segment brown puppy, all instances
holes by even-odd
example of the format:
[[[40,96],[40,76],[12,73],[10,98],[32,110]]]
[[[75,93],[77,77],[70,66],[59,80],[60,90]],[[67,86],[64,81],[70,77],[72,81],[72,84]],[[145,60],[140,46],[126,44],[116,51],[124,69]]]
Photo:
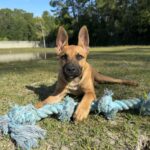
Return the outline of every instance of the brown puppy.
[[[60,68],[56,88],[53,94],[43,101],[38,103],[36,106],[38,108],[42,107],[44,104],[51,103],[56,103],[62,100],[66,94],[71,93],[75,95],[83,94],[83,97],[77,108],[76,113],[75,111],[74,117],[76,121],[80,121],[84,119],[88,116],[90,109],[91,104],[96,98],[94,87],[94,81],[101,83],[103,82],[114,83],[133,85],[137,85],[134,81],[130,81],[126,80],[116,79],[100,74],[94,70],[91,66],[86,60],[89,50],[88,52],[89,44],[89,35],[86,26],[83,26],[80,30],[78,37],[78,45],[68,45],[68,37],[67,33],[63,27],[60,27],[58,33],[56,41],[57,49],[57,53],[59,58],[60,64]]]

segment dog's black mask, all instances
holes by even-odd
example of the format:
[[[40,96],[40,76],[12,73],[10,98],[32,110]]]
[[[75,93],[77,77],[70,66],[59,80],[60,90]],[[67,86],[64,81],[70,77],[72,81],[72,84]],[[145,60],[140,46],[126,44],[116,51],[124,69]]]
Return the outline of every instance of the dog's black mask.
[[[68,63],[64,65],[63,69],[63,73],[66,79],[69,80],[73,79],[81,75],[81,67],[77,64],[72,63]]]

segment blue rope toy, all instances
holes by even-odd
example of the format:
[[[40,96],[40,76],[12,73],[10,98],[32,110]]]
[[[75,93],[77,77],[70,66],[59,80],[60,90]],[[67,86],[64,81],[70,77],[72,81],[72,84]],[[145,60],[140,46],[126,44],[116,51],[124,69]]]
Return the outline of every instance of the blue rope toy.
[[[6,115],[0,116],[0,131],[3,135],[7,135],[9,134],[12,139],[16,142],[17,146],[24,150],[29,150],[38,146],[38,139],[42,139],[45,137],[46,131],[35,125],[37,121],[52,115],[52,114],[56,114],[57,115],[59,120],[64,121],[70,121],[71,118],[78,103],[74,101],[71,97],[67,96],[62,102],[54,104],[48,104],[39,109],[37,109],[31,104],[24,106],[19,106],[17,105],[12,108]],[[114,119],[118,111],[127,110],[131,108],[133,109],[137,109],[140,113],[142,115],[149,115],[150,117],[150,93],[148,96],[147,100],[139,99],[138,98],[125,100],[117,100],[113,101],[112,99],[113,93],[110,91],[106,90],[102,98],[100,98],[96,101],[92,103],[91,108],[91,112],[95,112],[98,114],[102,113],[108,119]]]

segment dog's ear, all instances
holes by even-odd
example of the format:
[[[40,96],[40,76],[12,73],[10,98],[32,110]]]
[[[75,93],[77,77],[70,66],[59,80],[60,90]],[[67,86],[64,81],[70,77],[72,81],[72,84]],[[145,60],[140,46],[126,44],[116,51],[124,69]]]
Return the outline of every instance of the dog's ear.
[[[68,35],[65,29],[61,26],[60,25],[58,32],[56,40],[56,44],[57,48],[56,49],[58,54],[59,54],[64,46],[68,45]]]
[[[89,45],[89,35],[88,30],[86,26],[84,26],[80,29],[78,37],[78,45],[83,47],[86,51],[88,51]]]

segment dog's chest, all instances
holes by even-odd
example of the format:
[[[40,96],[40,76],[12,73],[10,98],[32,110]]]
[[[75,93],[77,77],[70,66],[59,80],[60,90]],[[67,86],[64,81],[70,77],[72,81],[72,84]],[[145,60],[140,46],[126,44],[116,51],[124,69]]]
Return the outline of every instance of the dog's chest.
[[[81,90],[79,82],[80,82],[80,78],[75,78],[73,81],[69,82],[69,84],[67,86],[68,93],[75,94],[76,95],[81,94]]]

